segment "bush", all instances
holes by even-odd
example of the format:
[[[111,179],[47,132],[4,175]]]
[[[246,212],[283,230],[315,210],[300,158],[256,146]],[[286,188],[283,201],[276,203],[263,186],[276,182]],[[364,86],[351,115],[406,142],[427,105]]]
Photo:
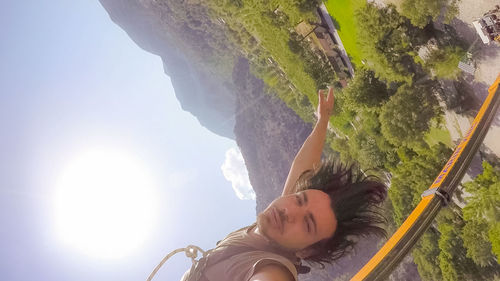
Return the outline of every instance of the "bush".
[[[458,67],[459,62],[465,54],[465,51],[461,47],[455,46],[447,46],[447,47],[433,51],[425,64],[425,68],[435,76],[439,78],[450,79],[456,79],[462,71]]]

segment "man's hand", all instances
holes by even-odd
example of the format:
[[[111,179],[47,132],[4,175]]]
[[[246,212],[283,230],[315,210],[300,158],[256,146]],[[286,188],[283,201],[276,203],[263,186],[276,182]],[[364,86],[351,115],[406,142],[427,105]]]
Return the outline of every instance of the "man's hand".
[[[333,87],[330,87],[326,96],[324,94],[324,90],[319,90],[318,93],[318,99],[319,101],[317,110],[318,120],[324,120],[324,119],[328,120],[333,110],[334,106],[334,96]]]
[[[318,99],[319,99],[317,111],[318,116],[318,120],[311,133],[304,143],[295,157],[290,169],[282,194],[282,196],[295,193],[294,187],[297,180],[303,172],[313,169],[319,165],[321,161],[321,156],[325,140],[330,114],[332,113],[334,105],[334,101],[333,88],[330,88],[326,97],[321,89],[318,93]]]

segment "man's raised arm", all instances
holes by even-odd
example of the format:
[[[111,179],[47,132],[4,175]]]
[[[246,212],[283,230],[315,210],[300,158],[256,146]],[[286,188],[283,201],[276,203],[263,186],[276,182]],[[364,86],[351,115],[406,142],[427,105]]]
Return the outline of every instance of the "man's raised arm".
[[[316,167],[320,164],[322,152],[326,136],[326,132],[330,115],[333,109],[334,101],[333,88],[330,88],[327,96],[323,95],[323,90],[319,90],[318,94],[319,102],[317,111],[318,115],[318,119],[311,133],[308,137],[295,157],[294,161],[292,163],[283,191],[282,196],[295,193],[294,187],[297,180],[303,172],[310,170]]]

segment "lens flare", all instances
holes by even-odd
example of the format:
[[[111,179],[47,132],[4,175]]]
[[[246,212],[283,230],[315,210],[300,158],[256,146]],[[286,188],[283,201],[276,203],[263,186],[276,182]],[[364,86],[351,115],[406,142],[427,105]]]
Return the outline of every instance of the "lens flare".
[[[100,258],[117,258],[125,256],[142,245],[153,227],[157,213],[156,190],[151,177],[141,162],[120,151],[94,149],[83,153],[72,161],[63,171],[56,187],[54,209],[56,230],[62,242],[93,257]]]

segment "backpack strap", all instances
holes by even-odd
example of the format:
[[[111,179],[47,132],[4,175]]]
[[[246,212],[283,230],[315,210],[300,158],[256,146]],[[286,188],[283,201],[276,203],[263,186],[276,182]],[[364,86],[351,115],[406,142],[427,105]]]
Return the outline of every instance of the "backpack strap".
[[[216,248],[209,250],[207,255],[200,259],[194,268],[192,268],[189,277],[186,281],[209,281],[203,274],[204,268],[210,267],[224,260],[231,258],[231,257],[241,253],[260,250],[249,246],[224,246],[219,249]],[[301,264],[294,264],[298,274],[304,274],[309,272],[310,268]]]
[[[210,267],[222,261],[230,258],[235,255],[246,252],[257,250],[248,246],[224,246],[219,249],[215,248],[208,251],[207,255],[200,259],[191,269],[188,277],[185,281],[208,281],[203,274],[205,268]]]

